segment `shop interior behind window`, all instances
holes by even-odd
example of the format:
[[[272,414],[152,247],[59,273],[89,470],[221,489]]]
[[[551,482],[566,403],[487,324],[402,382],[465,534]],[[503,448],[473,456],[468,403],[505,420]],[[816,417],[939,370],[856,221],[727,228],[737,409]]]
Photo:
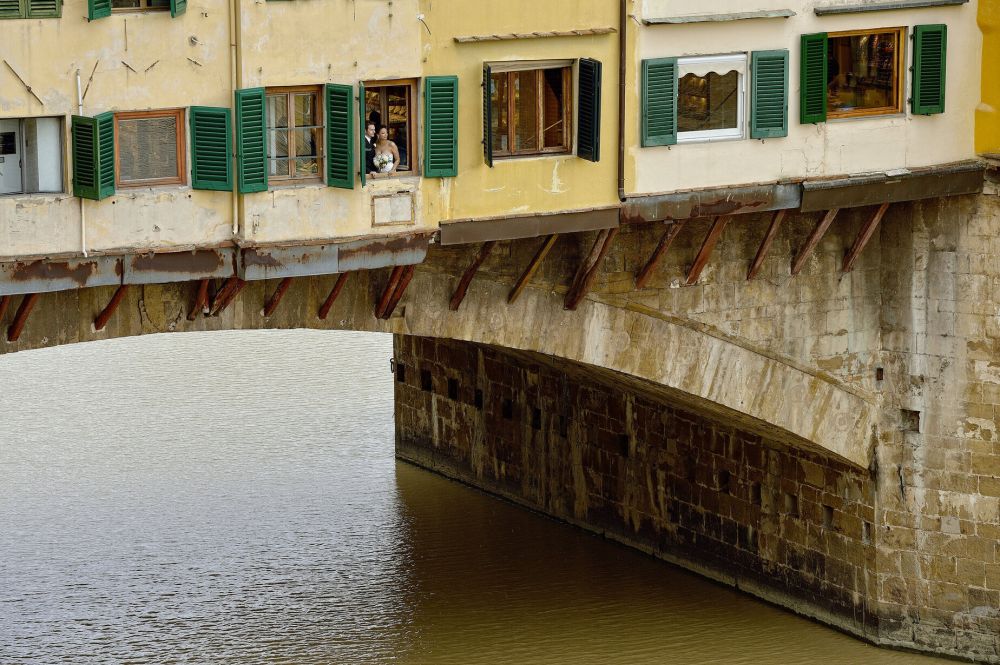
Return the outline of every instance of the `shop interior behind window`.
[[[828,57],[827,68],[829,113],[831,117],[844,117],[885,113],[896,113],[902,111],[899,85],[901,30],[831,35],[828,40]]]

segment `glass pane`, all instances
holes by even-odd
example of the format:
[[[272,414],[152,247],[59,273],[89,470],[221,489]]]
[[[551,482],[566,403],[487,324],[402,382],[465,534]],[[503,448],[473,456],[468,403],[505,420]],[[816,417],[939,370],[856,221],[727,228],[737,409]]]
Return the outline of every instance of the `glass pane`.
[[[285,157],[289,156],[288,134],[289,130],[268,130],[268,155],[271,157]]]
[[[148,4],[146,5],[150,8],[163,9],[170,9],[170,0],[147,0]]]
[[[368,121],[374,122],[377,130],[383,125],[382,111],[382,96],[381,89],[376,89],[366,88],[365,95],[366,113]]]
[[[111,0],[111,7],[114,9],[123,9],[140,8],[140,0]]]
[[[563,147],[566,143],[565,138],[566,134],[564,80],[564,76],[568,76],[568,70],[560,69],[549,69],[543,71],[543,147]]]
[[[62,171],[61,124],[59,118],[33,118],[24,120],[24,140],[25,144],[24,167],[24,176],[25,190],[29,192],[62,192]]]
[[[514,113],[515,140],[514,151],[534,151],[539,148],[538,121],[537,70],[523,72],[517,72],[513,73],[514,99],[515,106]]]
[[[315,110],[315,95],[311,93],[302,94],[298,93],[293,96],[294,109],[295,115],[295,126],[300,127],[317,125]]]
[[[317,147],[318,149],[318,130],[314,129],[297,129],[293,131],[295,150],[296,156],[307,156],[314,157],[318,156]]]
[[[508,137],[508,73],[491,74],[491,96],[493,148],[496,152],[509,152]]]
[[[896,71],[898,33],[883,33],[829,38],[828,73],[828,105],[831,112],[847,112],[857,110],[886,108],[894,110],[897,106],[897,75]]]
[[[272,158],[268,160],[269,162],[269,176],[289,176],[289,164],[290,160],[286,159],[278,159]]]
[[[295,178],[305,178],[318,177],[319,175],[318,159],[295,159],[296,168]]]
[[[148,180],[178,178],[176,116],[122,119],[117,122],[117,131],[120,171],[119,176],[121,183]]]
[[[287,94],[277,94],[275,95],[267,95],[266,101],[267,128],[288,128]]]
[[[409,137],[409,88],[405,86],[394,86],[385,88],[388,106],[388,127],[389,139],[395,143],[400,155],[400,164],[396,170],[409,170],[409,157],[408,153]]]
[[[705,76],[688,74],[679,79],[678,96],[678,131],[682,132],[733,129],[738,127],[739,73],[733,70],[723,74],[710,72]]]

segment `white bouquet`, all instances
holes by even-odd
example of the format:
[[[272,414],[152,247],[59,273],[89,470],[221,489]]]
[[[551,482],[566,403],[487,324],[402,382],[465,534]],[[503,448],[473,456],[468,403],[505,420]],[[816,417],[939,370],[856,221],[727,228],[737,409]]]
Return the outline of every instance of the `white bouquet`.
[[[393,163],[393,157],[391,153],[380,153],[374,156],[374,163],[379,172],[383,173],[387,173],[391,171]]]

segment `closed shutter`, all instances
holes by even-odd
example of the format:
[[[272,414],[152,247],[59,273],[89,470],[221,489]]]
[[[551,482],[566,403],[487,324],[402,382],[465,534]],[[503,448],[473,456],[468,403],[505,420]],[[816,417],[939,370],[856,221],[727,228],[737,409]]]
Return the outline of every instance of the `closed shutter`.
[[[187,0],[170,0],[170,12],[172,17],[176,17],[186,12],[187,4]]]
[[[359,120],[362,130],[360,134],[359,170],[362,189],[366,186],[367,176],[367,164],[365,150],[366,152],[367,144],[365,138],[365,134],[367,127],[365,89],[364,85],[359,82],[359,94],[358,98],[359,104]]]
[[[114,163],[114,119],[112,113],[105,113],[93,118],[73,115],[71,123],[72,149],[72,174],[73,194],[78,197],[96,200],[100,200],[114,193],[115,180]]]
[[[491,168],[493,167],[492,102],[492,73],[491,68],[488,64],[484,64],[483,69],[483,142],[485,163]]]
[[[266,130],[265,121],[265,92],[263,88],[236,90],[237,153],[239,192],[244,193],[267,191],[267,157],[265,145]]]
[[[678,71],[677,58],[648,59],[642,62],[642,138],[642,146],[660,146],[677,144],[677,93]]]
[[[826,33],[802,35],[801,42],[800,95],[800,123],[805,124],[825,122],[827,113],[827,60],[828,42]]]
[[[325,88],[325,104],[327,139],[326,148],[327,169],[326,178],[328,186],[348,189],[354,189],[354,154],[356,137],[353,127],[354,106],[353,101],[353,87],[348,85],[327,84]]]
[[[601,101],[602,63],[591,59],[581,59],[579,63],[579,84],[577,148],[577,154],[580,158],[597,163],[600,159]]]
[[[787,116],[788,106],[788,71],[789,53],[785,50],[752,52],[751,137],[760,139],[787,136],[788,132]]]
[[[458,79],[454,76],[437,76],[425,78],[425,177],[453,177],[457,175],[457,95]]]
[[[88,19],[93,20],[111,16],[111,0],[88,0]]]
[[[61,16],[61,0],[26,0],[28,8],[27,13],[28,17],[33,18],[57,18]]]
[[[19,18],[23,16],[21,5],[21,0],[0,0],[0,19]]]
[[[914,39],[912,113],[924,115],[943,113],[945,106],[947,25],[920,25],[915,28]]]
[[[231,191],[233,182],[232,175],[232,163],[231,114],[229,109],[208,107],[191,107],[190,113],[192,167],[192,188],[202,190]]]

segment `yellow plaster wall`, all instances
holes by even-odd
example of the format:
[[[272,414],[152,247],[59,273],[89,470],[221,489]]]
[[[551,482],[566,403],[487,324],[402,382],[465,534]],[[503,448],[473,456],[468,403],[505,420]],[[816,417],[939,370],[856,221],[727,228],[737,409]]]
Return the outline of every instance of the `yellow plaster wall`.
[[[1000,154],[1000,0],[979,0],[979,25],[983,33],[983,42],[982,101],[977,110],[976,150],[980,153]]]

